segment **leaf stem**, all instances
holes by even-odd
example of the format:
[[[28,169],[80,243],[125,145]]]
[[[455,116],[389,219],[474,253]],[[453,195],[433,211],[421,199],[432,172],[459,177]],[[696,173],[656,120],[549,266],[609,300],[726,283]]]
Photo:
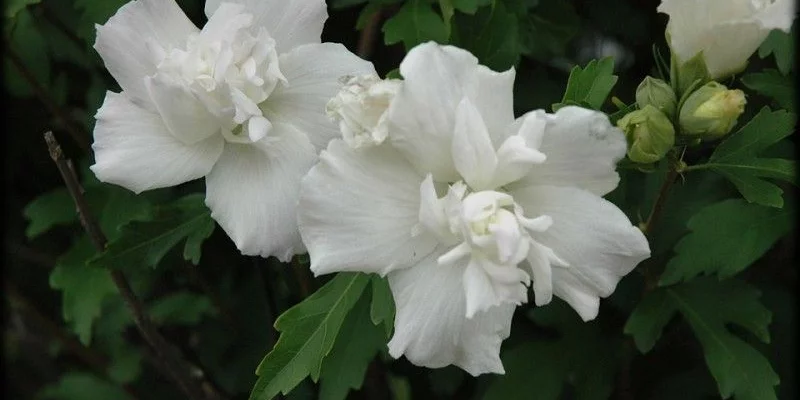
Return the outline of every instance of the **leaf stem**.
[[[204,374],[202,370],[184,360],[176,348],[159,333],[144,310],[143,305],[134,292],[127,279],[120,270],[110,269],[110,274],[126,305],[131,312],[136,326],[144,338],[151,346],[161,362],[179,388],[192,400],[214,400],[221,399],[220,394],[208,383],[203,379]],[[68,190],[76,205],[80,221],[90,239],[98,251],[104,251],[107,241],[105,236],[90,214],[81,186],[70,161],[65,158],[59,145],[52,132],[48,131],[44,135],[50,155],[58,168]]]

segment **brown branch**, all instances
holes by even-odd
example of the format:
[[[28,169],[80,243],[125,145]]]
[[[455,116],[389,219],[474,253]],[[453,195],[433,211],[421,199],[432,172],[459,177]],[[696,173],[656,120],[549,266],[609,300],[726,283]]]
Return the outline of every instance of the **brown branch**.
[[[78,146],[86,153],[90,153],[91,149],[87,134],[81,129],[76,128],[71,117],[54,101],[42,85],[37,81],[36,77],[32,74],[23,61],[16,53],[13,49],[10,43],[6,42],[5,54],[22,77],[30,86],[39,100],[57,120],[60,120],[64,128],[70,135]]]
[[[370,59],[374,46],[382,18],[382,10],[378,9],[374,14],[370,16],[368,21],[362,30],[360,34],[357,46],[357,54],[362,58],[366,60]]]
[[[132,316],[136,326],[143,336],[153,349],[178,387],[192,400],[214,400],[222,398],[211,385],[204,381],[204,374],[199,368],[188,363],[180,354],[157,330],[145,312],[142,304],[132,289],[128,281],[122,272],[116,269],[110,269],[111,276]],[[62,151],[52,132],[46,132],[44,136],[51,157],[56,164],[70,194],[75,202],[81,223],[95,247],[100,251],[105,250],[106,239],[100,228],[90,215],[89,208],[83,195],[83,190],[68,160],[64,158]]]

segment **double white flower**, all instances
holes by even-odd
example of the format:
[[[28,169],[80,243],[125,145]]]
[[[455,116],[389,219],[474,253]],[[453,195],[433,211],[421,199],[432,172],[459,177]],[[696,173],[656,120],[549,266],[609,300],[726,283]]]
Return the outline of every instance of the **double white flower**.
[[[795,13],[793,0],[663,0],[657,10],[669,15],[668,31],[671,49],[682,64],[701,53],[712,79],[724,78],[745,68],[748,59],[758,48],[772,29],[779,29],[789,33]]]
[[[350,53],[340,44],[320,43],[320,36],[327,14],[324,0],[207,0],[205,10],[209,22],[200,31],[172,0],[137,0],[124,5],[104,26],[98,26],[95,47],[122,89],[121,93],[108,92],[104,104],[98,112],[94,136],[95,163],[91,168],[100,180],[120,185],[136,192],[175,185],[206,176],[206,202],[215,218],[245,255],[277,256],[283,261],[304,250],[296,225],[295,210],[301,178],[317,159],[317,152],[340,133],[324,114],[325,103],[340,90],[340,76],[374,73],[372,65]]]
[[[512,100],[514,69],[498,74],[483,66],[469,52],[453,47],[428,43],[412,48],[399,67],[404,80],[397,84],[395,97],[386,103],[383,90],[370,91],[364,82],[376,84],[373,77],[354,82],[330,103],[329,112],[344,123],[345,138],[355,125],[362,140],[333,140],[303,181],[298,211],[299,230],[311,256],[311,268],[316,275],[348,270],[387,274],[396,304],[395,333],[388,346],[391,356],[405,355],[414,364],[435,368],[455,363],[473,375],[504,371],[499,356],[500,342],[508,336],[514,308],[527,300],[527,286],[532,283],[536,305],[547,304],[554,295],[566,300],[585,321],[596,317],[600,298],[611,294],[619,280],[650,254],[647,240],[619,209],[601,197],[615,188],[619,180],[614,164],[627,152],[624,135],[601,113],[575,107],[563,107],[555,115],[536,110],[514,120]]]

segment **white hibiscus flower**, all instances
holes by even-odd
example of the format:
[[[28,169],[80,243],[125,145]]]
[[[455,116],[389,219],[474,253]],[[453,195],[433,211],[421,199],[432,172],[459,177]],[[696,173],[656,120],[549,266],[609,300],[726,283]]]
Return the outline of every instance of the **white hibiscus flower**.
[[[789,33],[795,14],[794,0],[663,0],[657,10],[669,15],[668,31],[671,48],[681,63],[686,62],[701,52],[712,79],[720,79],[743,70],[749,57],[756,51],[772,29],[779,29]]]
[[[98,110],[93,147],[97,161],[91,168],[100,180],[120,185],[136,192],[175,185],[201,177],[206,177],[206,202],[213,216],[245,255],[274,255],[284,261],[304,249],[296,227],[295,210],[300,180],[330,139],[339,135],[336,126],[325,117],[325,103],[338,92],[342,75],[375,73],[372,65],[350,53],[340,44],[320,43],[320,36],[327,14],[324,0],[208,0],[204,9],[209,20],[202,30],[194,26],[173,0],[140,0],[127,3],[104,25],[98,26],[95,47],[123,91],[119,93],[108,92],[102,107]]]
[[[388,139],[378,146],[356,148],[334,139],[303,181],[298,211],[299,230],[307,246],[315,275],[349,270],[387,274],[397,308],[394,335],[388,346],[391,356],[405,355],[414,364],[439,368],[453,363],[474,375],[504,371],[499,356],[500,342],[508,336],[514,307],[527,301],[527,286],[532,282],[537,306],[548,303],[554,295],[566,300],[585,321],[597,317],[599,298],[611,295],[618,281],[651,253],[645,237],[616,206],[601,198],[619,184],[615,164],[626,153],[625,135],[610,124],[605,114],[576,107],[563,107],[555,115],[534,111],[514,120],[512,103],[513,69],[499,74],[483,66],[468,51],[428,42],[411,50],[399,67],[404,80],[388,108]]]

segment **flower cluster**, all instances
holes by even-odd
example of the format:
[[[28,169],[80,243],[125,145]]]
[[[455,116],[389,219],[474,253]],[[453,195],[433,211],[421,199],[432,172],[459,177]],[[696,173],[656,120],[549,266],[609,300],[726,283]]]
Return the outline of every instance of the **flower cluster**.
[[[618,129],[600,112],[568,105],[551,114],[537,109],[515,119],[512,99],[515,71],[493,72],[466,50],[430,42],[412,48],[399,66],[402,79],[380,80],[372,65],[337,44],[319,42],[327,12],[324,0],[208,0],[204,9],[209,21],[199,30],[172,0],[135,0],[122,7],[106,24],[98,27],[95,47],[123,91],[108,93],[96,116],[93,171],[99,179],[139,192],[205,177],[206,201],[212,215],[244,255],[276,256],[284,261],[307,249],[315,275],[354,270],[387,276],[396,304],[395,332],[388,345],[390,354],[430,368],[454,364],[473,374],[504,372],[499,356],[500,343],[508,336],[515,307],[527,302],[530,287],[535,305],[548,304],[554,296],[565,300],[584,321],[597,317],[600,298],[610,296],[620,279],[650,255],[648,241],[619,208],[602,197],[618,186],[616,164],[627,152],[631,161],[647,163],[659,160],[675,144],[673,122],[677,117],[683,133],[717,138],[731,130],[744,105],[744,95],[712,82],[699,89],[678,109],[677,96],[668,83],[648,78],[636,93],[640,109],[620,120]],[[700,54],[711,79],[739,71],[772,27],[788,30],[790,1],[717,0],[713,1],[664,0],[658,10],[670,14],[669,37],[677,67]]]

